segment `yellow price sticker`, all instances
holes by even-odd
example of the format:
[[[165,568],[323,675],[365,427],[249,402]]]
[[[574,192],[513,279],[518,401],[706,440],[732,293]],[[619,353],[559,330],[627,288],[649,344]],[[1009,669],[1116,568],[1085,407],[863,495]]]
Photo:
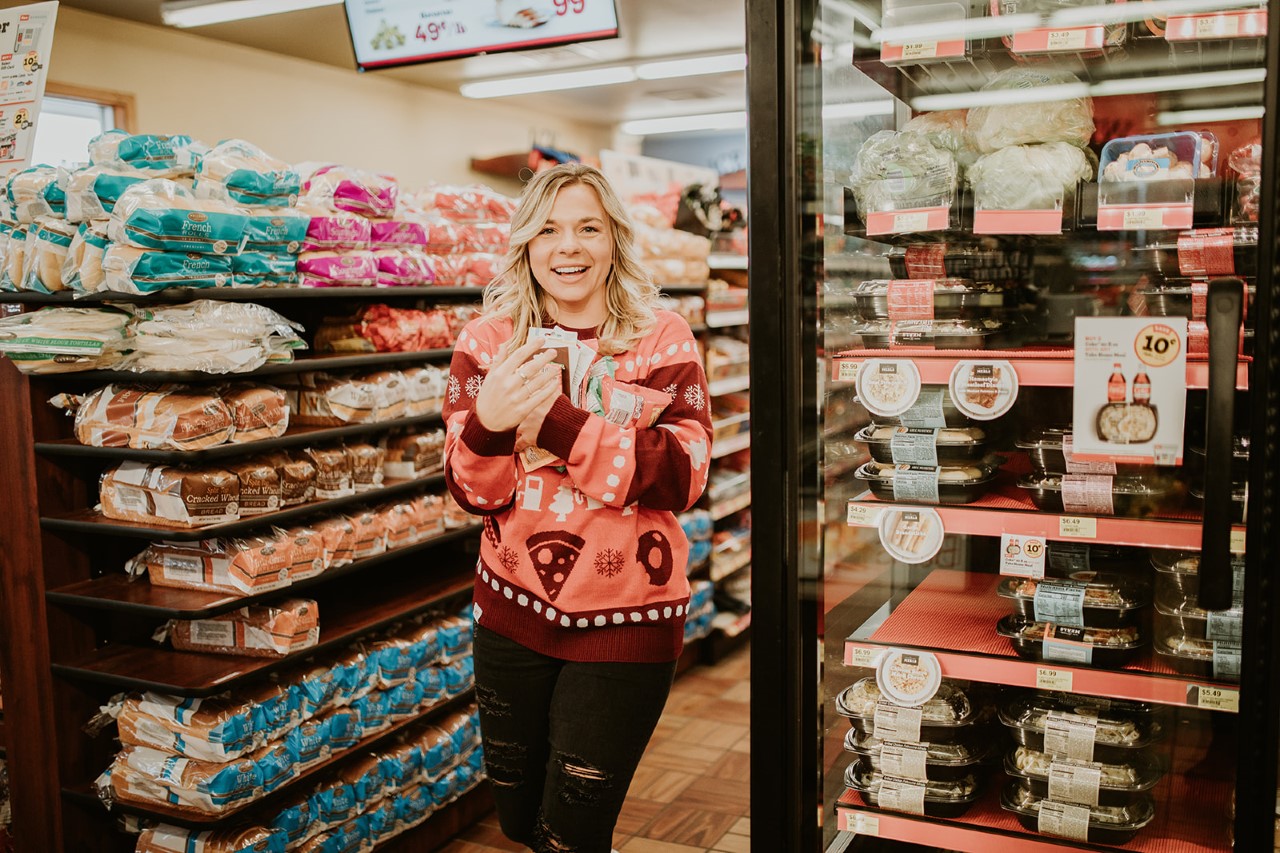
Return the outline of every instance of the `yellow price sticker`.
[[[1243,529],[1233,529],[1230,534],[1229,550],[1233,553],[1238,554],[1242,554],[1246,553],[1246,531]]]
[[[857,667],[873,667],[877,652],[875,649],[850,644],[848,648],[848,652],[846,656],[846,665]]]
[[[1200,685],[1190,685],[1189,690],[1189,703],[1204,709],[1219,710],[1234,713],[1239,713],[1239,691],[1231,688],[1215,687]]]
[[[1134,348],[1139,359],[1145,364],[1152,367],[1163,367],[1173,362],[1180,352],[1182,347],[1181,338],[1174,329],[1164,324],[1156,323],[1145,326],[1135,337]]]
[[[838,362],[837,375],[837,381],[846,382],[851,382],[856,381],[861,363],[856,361],[846,360]]]
[[[1097,519],[1087,517],[1059,516],[1059,536],[1063,538],[1078,538],[1097,539]]]
[[[1036,667],[1036,688],[1043,690],[1071,691],[1073,687],[1073,672],[1069,670],[1041,667]]]

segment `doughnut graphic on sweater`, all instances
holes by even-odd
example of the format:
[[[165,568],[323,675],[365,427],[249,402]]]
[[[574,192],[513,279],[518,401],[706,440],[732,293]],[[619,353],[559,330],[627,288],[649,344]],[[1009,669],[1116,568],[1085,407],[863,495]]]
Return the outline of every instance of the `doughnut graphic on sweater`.
[[[648,574],[651,585],[660,586],[665,585],[670,579],[674,562],[670,543],[664,534],[656,530],[652,530],[640,536],[636,557]]]
[[[545,531],[531,535],[525,542],[536,572],[550,601],[556,601],[584,546],[585,540],[571,533],[555,531]]]

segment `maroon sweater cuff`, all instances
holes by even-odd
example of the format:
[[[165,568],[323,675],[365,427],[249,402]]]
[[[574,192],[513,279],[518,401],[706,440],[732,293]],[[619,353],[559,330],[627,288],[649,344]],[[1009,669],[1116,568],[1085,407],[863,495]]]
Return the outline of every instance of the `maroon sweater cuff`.
[[[588,413],[573,406],[563,393],[554,403],[544,420],[537,437],[537,445],[567,462],[578,436],[590,417]]]
[[[491,431],[482,425],[478,417],[472,412],[465,425],[461,434],[461,439],[469,449],[480,456],[511,456],[514,452],[516,433],[514,429],[498,432]]]

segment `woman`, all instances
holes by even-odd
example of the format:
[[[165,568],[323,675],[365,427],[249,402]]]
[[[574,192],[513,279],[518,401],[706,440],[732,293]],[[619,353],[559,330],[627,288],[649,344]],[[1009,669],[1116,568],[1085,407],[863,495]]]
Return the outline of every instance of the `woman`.
[[[467,509],[486,518],[475,588],[475,666],[485,760],[504,834],[539,851],[609,852],[612,833],[630,781],[665,704],[681,649],[689,586],[685,573],[688,543],[673,513],[690,508],[705,489],[709,470],[711,435],[706,378],[690,328],[677,314],[654,309],[657,291],[639,261],[628,216],[603,174],[590,167],[570,162],[539,173],[528,183],[512,222],[511,244],[501,271],[485,291],[483,315],[464,328],[454,353],[446,402],[446,476],[451,493]],[[590,378],[575,388],[563,380],[563,349],[542,348],[546,335],[575,337],[594,351]]]

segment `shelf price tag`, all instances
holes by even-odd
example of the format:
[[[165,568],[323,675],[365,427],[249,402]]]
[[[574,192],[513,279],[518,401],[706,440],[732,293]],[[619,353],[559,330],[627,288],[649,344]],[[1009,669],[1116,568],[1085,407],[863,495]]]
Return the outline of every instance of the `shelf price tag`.
[[[1074,538],[1097,539],[1097,520],[1093,518],[1072,516],[1059,516],[1059,536],[1065,538]]]
[[[1046,548],[1044,539],[1039,537],[1028,537],[1011,534],[1001,534],[1001,546],[1000,575],[1039,579],[1045,577]]]
[[[843,826],[841,827],[842,831],[850,832],[856,835],[879,836],[879,818],[874,815],[842,809],[841,813]]]
[[[881,508],[857,503],[850,501],[847,510],[847,526],[867,526],[872,527],[877,526],[881,512]]]
[[[853,645],[851,642],[847,647],[845,664],[849,666],[874,668],[880,650],[872,648]]]
[[[1205,709],[1225,711],[1233,713],[1239,713],[1239,690],[1231,688],[1190,684],[1187,688],[1187,701],[1189,705]]]
[[[1230,536],[1230,542],[1229,547],[1231,552],[1235,554],[1245,554],[1246,532],[1244,529],[1232,529]]]
[[[1073,691],[1073,672],[1069,670],[1045,667],[1036,667],[1036,688],[1042,690]]]
[[[861,362],[846,359],[838,361],[837,368],[836,380],[842,382],[852,382],[856,381]]]

